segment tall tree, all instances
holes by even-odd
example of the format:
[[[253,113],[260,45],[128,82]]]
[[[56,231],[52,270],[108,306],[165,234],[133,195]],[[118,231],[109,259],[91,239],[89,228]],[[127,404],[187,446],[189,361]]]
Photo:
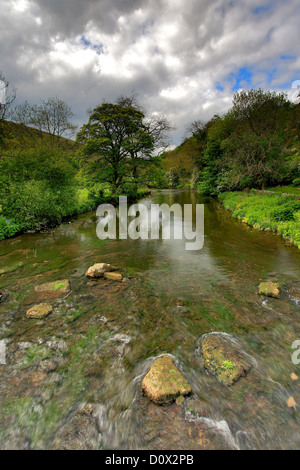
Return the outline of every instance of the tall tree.
[[[145,117],[141,111],[128,103],[117,104],[109,103],[103,103],[102,105],[95,108],[91,114],[88,123],[83,126],[77,136],[77,142],[81,143],[84,154],[97,159],[98,166],[101,170],[100,176],[101,180],[111,183],[114,192],[119,188],[125,177],[131,174],[133,167],[133,162],[144,162],[150,160],[154,146],[154,138],[144,121]]]
[[[231,115],[235,122],[234,130],[227,142],[230,152],[227,153],[238,170],[241,179],[247,174],[252,180],[256,184],[260,183],[264,191],[266,182],[276,178],[278,175],[279,166],[283,163],[283,154],[285,142],[285,134],[288,115],[291,105],[286,94],[269,91],[265,91],[261,89],[237,92],[234,96]]]

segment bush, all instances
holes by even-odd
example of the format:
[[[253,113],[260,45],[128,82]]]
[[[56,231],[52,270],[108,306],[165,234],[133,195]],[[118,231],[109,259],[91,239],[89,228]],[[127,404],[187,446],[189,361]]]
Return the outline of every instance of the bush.
[[[25,152],[17,157],[11,156],[0,162],[0,196],[3,215],[17,225],[19,230],[39,229],[44,226],[57,224],[66,216],[74,213],[78,210],[77,191],[74,181],[74,169],[65,155],[58,151],[46,149],[36,149]],[[6,236],[11,236],[6,229]]]
[[[278,222],[282,221],[286,221],[293,220],[294,216],[295,213],[300,210],[300,201],[298,201],[293,198],[293,200],[289,200],[289,201],[280,205],[279,208],[275,209],[271,214],[274,220]]]
[[[10,223],[10,222],[5,219],[5,217],[1,216],[0,217],[0,240],[5,240],[3,239],[11,237],[14,236],[18,231],[19,233],[20,229],[18,225]]]
[[[300,178],[297,178],[293,180],[293,186],[296,187],[300,187]]]

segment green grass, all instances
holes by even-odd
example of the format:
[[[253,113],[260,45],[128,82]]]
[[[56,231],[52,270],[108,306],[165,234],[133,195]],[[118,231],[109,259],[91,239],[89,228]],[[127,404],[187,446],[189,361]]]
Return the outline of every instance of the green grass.
[[[276,187],[268,188],[267,191],[270,191],[279,193],[284,194],[288,194],[295,195],[300,197],[300,189],[296,188],[298,187],[290,186],[278,186]],[[299,186],[300,188],[300,185]]]
[[[234,192],[224,193],[219,196],[225,207],[231,211],[234,217],[249,225],[253,226],[256,230],[272,231],[276,232],[286,239],[300,248],[300,201],[291,195],[285,196],[281,194],[259,193],[252,191],[251,193],[239,192]]]

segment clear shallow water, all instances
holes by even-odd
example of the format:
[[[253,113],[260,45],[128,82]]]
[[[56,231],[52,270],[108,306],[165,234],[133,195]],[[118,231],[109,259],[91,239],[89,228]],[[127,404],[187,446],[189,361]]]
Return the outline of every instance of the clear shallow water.
[[[292,343],[300,337],[299,305],[289,298],[288,289],[300,286],[300,250],[288,246],[276,235],[255,231],[235,220],[217,202],[200,199],[199,194],[182,191],[164,191],[155,193],[144,201],[149,207],[151,203],[205,203],[205,244],[201,251],[185,251],[185,240],[132,240],[100,241],[96,235],[96,217],[94,213],[86,214],[47,233],[25,235],[0,243],[0,291],[9,295],[0,305],[0,333],[7,343],[7,365],[0,365],[1,432],[0,437],[1,448],[94,448],[123,449],[300,448],[299,408],[288,408],[287,401],[291,396],[300,404],[300,381],[291,380],[291,372],[300,376],[300,367],[292,364]],[[216,331],[229,334],[250,357],[254,366],[248,375],[228,389],[204,370],[199,350],[199,341],[203,334]],[[171,354],[179,367],[192,385],[193,393],[182,406],[174,405],[160,407],[149,402],[140,392],[141,380],[156,357],[164,353]],[[35,303],[49,300],[34,291],[34,285],[69,278],[72,288],[70,295],[51,299],[54,309],[53,313],[43,321],[25,319],[26,310]],[[96,283],[89,282],[84,275],[88,267],[97,262],[108,262],[116,266],[130,280],[125,283],[101,280]],[[286,291],[280,300],[263,298],[257,295],[257,285],[264,280],[280,281]]]

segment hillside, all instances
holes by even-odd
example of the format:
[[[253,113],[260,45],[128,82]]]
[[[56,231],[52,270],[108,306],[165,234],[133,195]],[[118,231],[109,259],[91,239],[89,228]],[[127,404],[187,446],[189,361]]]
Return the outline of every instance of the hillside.
[[[62,137],[57,137],[43,131],[34,128],[8,121],[0,121],[0,139],[2,140],[4,149],[9,150],[23,150],[29,148],[33,148],[42,145],[44,146],[57,147],[65,151],[69,151],[74,150],[75,141]]]
[[[163,160],[163,166],[165,171],[167,172],[174,168],[179,172],[182,177],[190,177],[194,168],[197,166],[197,160],[199,157],[199,144],[194,137],[190,137],[172,151],[165,152]]]

